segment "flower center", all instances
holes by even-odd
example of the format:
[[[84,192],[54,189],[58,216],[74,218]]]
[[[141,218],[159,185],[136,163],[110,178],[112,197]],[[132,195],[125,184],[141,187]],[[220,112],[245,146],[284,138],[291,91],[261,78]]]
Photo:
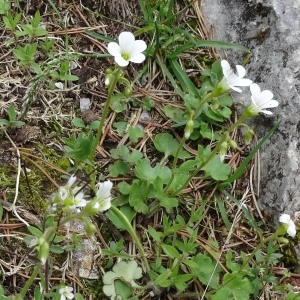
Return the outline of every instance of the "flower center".
[[[130,59],[130,53],[126,52],[123,51],[121,54],[122,58],[127,61]]]

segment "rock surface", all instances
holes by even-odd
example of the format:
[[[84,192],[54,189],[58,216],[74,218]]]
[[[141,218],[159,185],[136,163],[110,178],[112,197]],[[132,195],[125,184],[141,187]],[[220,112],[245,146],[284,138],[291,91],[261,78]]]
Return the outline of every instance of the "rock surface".
[[[300,0],[266,0],[262,1],[254,0],[202,0],[202,6],[205,18],[208,26],[213,26],[215,34],[214,39],[238,43],[248,47],[251,51],[250,63],[245,67],[248,71],[247,77],[260,85],[262,89],[268,89],[272,91],[275,99],[281,103],[277,108],[272,110],[274,114],[270,117],[260,115],[253,120],[252,127],[260,139],[276,122],[281,121],[279,128],[261,150],[261,188],[259,200],[259,205],[264,212],[272,215],[277,220],[279,214],[283,212],[289,213],[293,216],[300,208],[300,172],[299,168],[300,160],[300,98],[298,94],[300,89]],[[242,63],[243,53],[236,51],[220,51],[222,58],[226,57],[233,65]],[[241,100],[239,93],[235,98],[243,103],[250,104],[250,94],[243,95]]]

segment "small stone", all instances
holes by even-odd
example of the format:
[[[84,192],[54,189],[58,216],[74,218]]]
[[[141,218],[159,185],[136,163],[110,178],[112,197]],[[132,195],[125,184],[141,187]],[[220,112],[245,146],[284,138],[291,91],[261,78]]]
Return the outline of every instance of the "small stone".
[[[17,143],[24,144],[24,143],[32,141],[38,139],[41,135],[42,134],[41,130],[38,126],[34,126],[26,125],[16,131],[16,133],[14,137],[14,141]]]
[[[85,124],[89,124],[94,121],[99,120],[99,118],[95,113],[93,110],[89,109],[87,109],[82,112],[81,116]]]

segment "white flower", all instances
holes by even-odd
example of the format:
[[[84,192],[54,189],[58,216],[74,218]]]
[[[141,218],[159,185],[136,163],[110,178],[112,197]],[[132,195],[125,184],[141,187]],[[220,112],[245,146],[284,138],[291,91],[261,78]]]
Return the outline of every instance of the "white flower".
[[[145,60],[145,56],[142,52],[146,50],[147,46],[145,42],[141,40],[135,40],[134,35],[130,32],[122,32],[119,36],[119,44],[112,42],[109,43],[107,48],[109,53],[114,57],[115,61],[119,66],[124,67],[128,65],[130,61],[136,63],[141,63]]]
[[[63,201],[66,199],[69,193],[66,188],[62,187],[60,187],[58,193],[60,200]]]
[[[69,179],[67,183],[67,186],[70,187],[76,182],[77,178],[75,175],[72,175]]]
[[[108,210],[111,206],[111,190],[113,185],[111,181],[109,180],[106,181],[102,183],[99,183],[96,185],[98,189],[96,195],[96,197],[98,201],[94,206],[98,205],[97,206],[97,209],[100,205],[100,210],[103,211]]]
[[[74,294],[72,293],[73,289],[72,287],[65,286],[59,289],[59,293],[61,294],[60,300],[72,299],[74,298]]]
[[[295,224],[291,219],[289,214],[282,214],[279,219],[279,222],[283,223],[288,225],[287,234],[291,236],[291,237],[295,237],[296,233],[296,228]]]
[[[223,74],[224,76],[220,84],[225,90],[231,89],[238,92],[242,92],[242,90],[236,86],[250,86],[252,82],[250,79],[242,78],[246,75],[246,71],[244,67],[240,65],[236,65],[236,68],[237,74],[234,73],[229,64],[226,60],[222,60],[221,63]]]
[[[84,207],[87,203],[87,202],[84,198],[84,194],[83,192],[79,192],[73,199],[73,203],[74,203],[72,207],[71,205],[71,208],[80,207]]]
[[[279,105],[278,101],[272,99],[273,95],[271,91],[267,90],[265,90],[261,91],[260,87],[256,84],[254,83],[250,85],[250,86],[252,105],[253,110],[257,113],[261,112],[270,115],[273,113],[264,109],[269,108],[277,107]]]

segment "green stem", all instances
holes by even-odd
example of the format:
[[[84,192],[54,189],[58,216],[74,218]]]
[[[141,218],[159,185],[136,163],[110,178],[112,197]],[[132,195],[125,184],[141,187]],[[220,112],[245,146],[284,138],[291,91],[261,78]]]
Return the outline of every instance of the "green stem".
[[[25,285],[22,289],[20,293],[20,299],[24,299],[26,294],[28,290],[32,284],[38,273],[40,268],[40,264],[38,263],[35,267],[31,276],[30,277],[27,281]]]
[[[261,249],[263,245],[267,243],[271,240],[274,239],[280,235],[276,231],[275,233],[268,237],[264,239],[264,238],[261,239],[259,243],[255,248],[251,254],[252,255],[249,255],[242,265],[238,272],[239,273],[246,267],[255,255],[259,249]],[[215,293],[222,288],[232,281],[235,277],[231,277],[230,279],[225,282],[220,286],[213,291],[213,293]],[[208,295],[212,292],[208,292],[207,295]]]
[[[242,124],[247,117],[246,117],[242,115],[239,120],[230,127],[226,133],[224,133],[222,137],[217,144],[214,149],[210,154],[205,161],[201,163],[201,164],[186,180],[183,185],[179,189],[174,192],[173,192],[171,196],[175,196],[185,188],[192,179],[193,177],[197,175],[206,164],[217,154],[223,142],[225,142],[228,137],[229,134],[236,128]]]
[[[186,140],[186,139],[187,138],[183,137],[180,142],[180,144],[179,144],[176,152],[174,158],[172,166],[172,174],[170,179],[167,185],[164,190],[165,191],[167,191],[172,183],[174,179],[175,175],[175,173],[174,172],[177,164],[179,153],[183,146]]]
[[[111,81],[108,88],[108,96],[105,104],[100,122],[95,140],[91,151],[89,157],[89,161],[93,161],[97,146],[101,138],[103,127],[108,114],[109,108],[113,94],[115,88],[118,81],[119,74],[120,74],[122,70],[121,68],[117,68],[114,72],[113,76],[111,77]]]
[[[150,275],[150,267],[147,259],[142,245],[139,240],[133,227],[126,216],[116,207],[112,205],[111,208],[111,209],[123,222],[123,224],[128,232],[131,236],[139,250],[145,267],[148,274]]]

